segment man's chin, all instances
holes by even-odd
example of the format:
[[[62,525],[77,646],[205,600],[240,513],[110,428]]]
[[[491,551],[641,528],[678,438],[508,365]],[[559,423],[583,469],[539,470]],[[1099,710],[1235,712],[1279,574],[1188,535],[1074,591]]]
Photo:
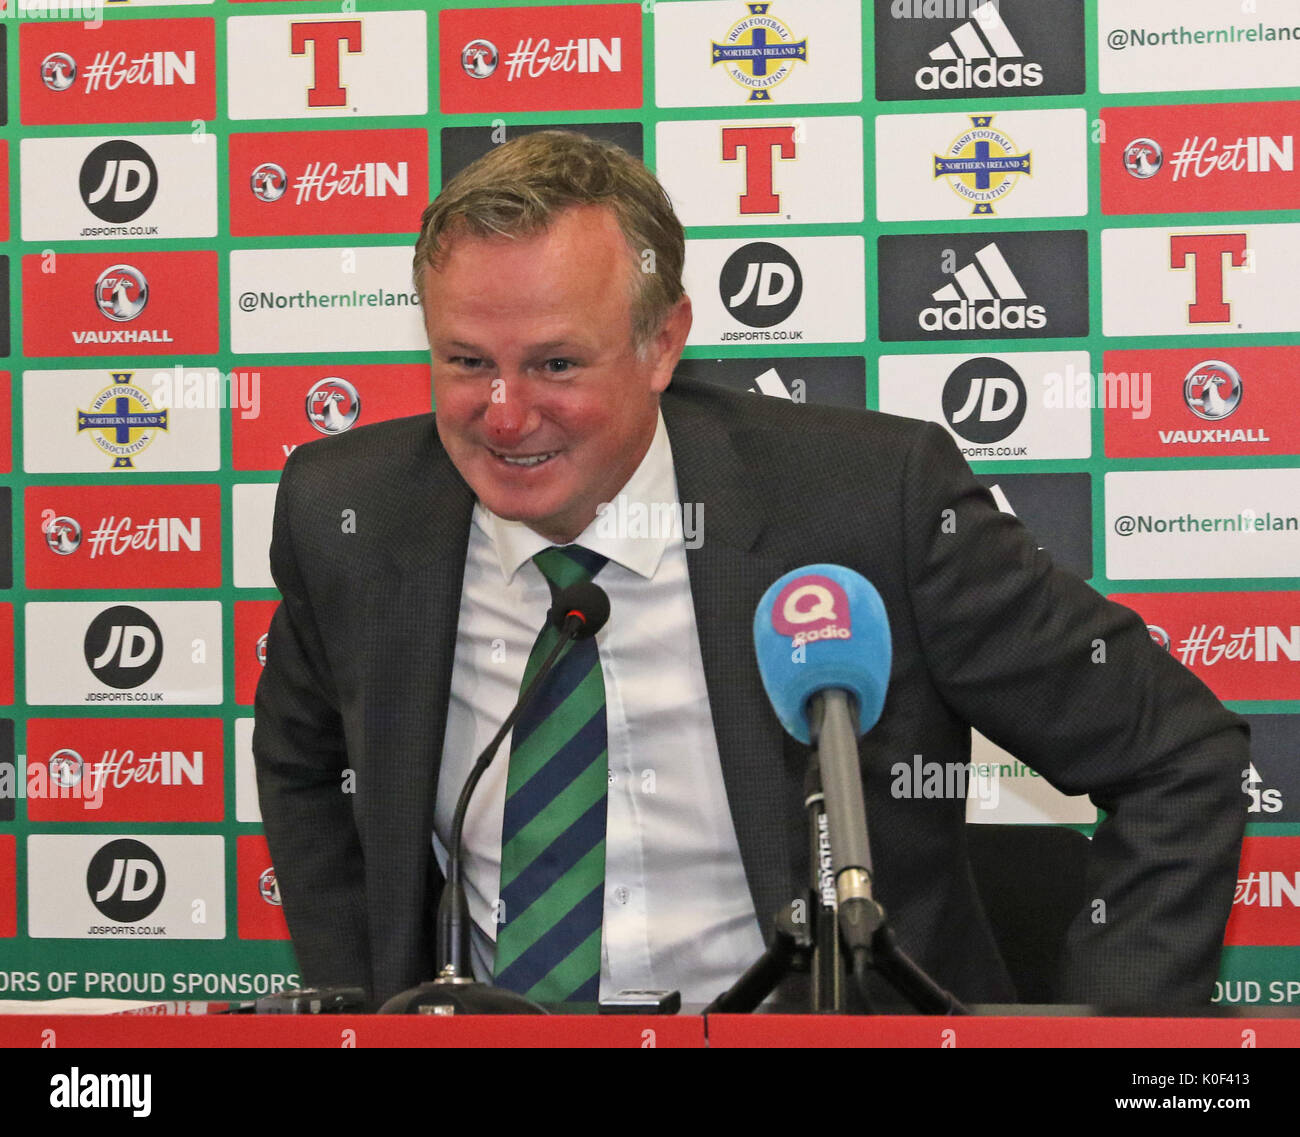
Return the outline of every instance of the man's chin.
[[[480,504],[502,520],[524,524],[535,532],[558,544],[570,542],[584,526],[580,526],[567,537],[561,535],[570,533],[571,524],[555,507],[539,499],[524,498],[517,494],[491,492],[477,494]]]

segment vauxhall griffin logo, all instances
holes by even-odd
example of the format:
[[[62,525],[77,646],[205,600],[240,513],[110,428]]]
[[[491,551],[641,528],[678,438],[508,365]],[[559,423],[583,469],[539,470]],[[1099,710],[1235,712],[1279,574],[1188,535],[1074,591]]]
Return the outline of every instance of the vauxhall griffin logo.
[[[785,248],[769,242],[751,242],[732,253],[723,266],[718,280],[721,298],[728,311],[739,321],[751,327],[769,328],[789,318],[798,306],[802,295],[802,274],[796,261]]]
[[[61,92],[70,88],[77,78],[77,67],[73,58],[65,52],[55,52],[47,56],[41,63],[40,72],[42,82],[50,91]]]
[[[118,322],[125,322],[135,319],[146,307],[149,296],[148,282],[142,272],[130,265],[116,264],[104,270],[96,280],[94,288],[95,303],[101,313],[109,319]]]
[[[65,747],[51,755],[47,763],[50,779],[58,786],[69,789],[78,785],[84,776],[84,759],[74,750]]]
[[[166,886],[165,870],[159,857],[150,847],[138,840],[123,838],[111,841],[99,849],[91,858],[86,875],[87,892],[96,909],[106,918],[119,923],[132,923],[146,918],[156,910],[163,898]]]
[[[288,181],[286,172],[282,166],[270,161],[259,164],[250,175],[250,188],[255,198],[265,203],[272,203],[279,200],[287,190]]]
[[[1133,140],[1123,150],[1123,164],[1126,171],[1134,178],[1145,180],[1155,176],[1163,166],[1163,150],[1155,140],[1146,137]]]
[[[360,414],[361,402],[359,394],[355,386],[343,378],[331,376],[321,380],[312,386],[306,397],[306,415],[312,426],[322,434],[338,434],[349,430],[356,422]]]
[[[86,663],[98,680],[115,689],[127,689],[139,687],[153,677],[161,663],[163,655],[163,642],[160,630],[154,620],[144,611],[131,605],[116,605],[98,614],[90,624],[84,637],[83,650]]]
[[[1242,396],[1242,382],[1239,373],[1228,363],[1218,360],[1206,360],[1193,367],[1184,379],[1183,396],[1188,409],[1200,418],[1213,421],[1226,418],[1238,409]]]
[[[64,516],[57,516],[44,523],[42,527],[47,545],[51,551],[58,555],[70,555],[76,552],[82,541],[82,529],[75,519]]]
[[[82,163],[79,178],[79,192],[86,207],[97,217],[109,223],[120,224],[133,221],[146,212],[155,199],[158,187],[157,169],[149,154],[140,146],[130,141],[119,139],[103,143],[92,150]]]
[[[941,398],[943,412],[950,427],[965,440],[978,444],[996,443],[1010,436],[1019,426],[1025,414],[1027,399],[1024,383],[1016,371],[1003,360],[991,357],[980,357],[964,361],[950,375],[945,383]]]
[[[496,70],[499,62],[499,54],[497,48],[491,41],[479,38],[472,40],[463,47],[460,58],[462,68],[468,76],[477,79],[489,78]]]
[[[260,897],[268,904],[279,907],[282,903],[274,866],[269,866],[258,877],[258,889]]]

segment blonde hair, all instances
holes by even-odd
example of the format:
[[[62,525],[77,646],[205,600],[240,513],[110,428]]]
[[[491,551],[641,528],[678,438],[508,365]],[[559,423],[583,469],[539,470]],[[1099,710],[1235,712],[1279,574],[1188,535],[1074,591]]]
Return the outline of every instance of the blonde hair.
[[[566,209],[590,204],[611,210],[628,244],[632,292],[632,340],[639,349],[648,343],[683,294],[684,233],[664,189],[644,164],[616,145],[573,132],[548,130],[526,134],[494,148],[455,176],[423,213],[413,263],[415,289],[423,304],[424,267],[437,267],[448,245],[457,235],[527,237],[545,230]]]

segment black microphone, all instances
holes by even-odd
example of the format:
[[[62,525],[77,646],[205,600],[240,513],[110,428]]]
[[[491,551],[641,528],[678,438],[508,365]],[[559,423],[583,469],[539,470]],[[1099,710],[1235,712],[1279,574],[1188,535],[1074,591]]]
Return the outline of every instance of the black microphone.
[[[458,798],[448,849],[448,872],[437,915],[436,940],[438,974],[436,979],[393,997],[380,1008],[380,1013],[544,1013],[541,1008],[514,992],[474,982],[467,962],[470,952],[470,921],[463,883],[463,827],[471,795],[494,758],[504,738],[547,677],[574,641],[594,636],[607,621],[611,610],[607,594],[591,581],[580,581],[556,592],[547,621],[559,630],[558,640],[490,742],[475,762]]]

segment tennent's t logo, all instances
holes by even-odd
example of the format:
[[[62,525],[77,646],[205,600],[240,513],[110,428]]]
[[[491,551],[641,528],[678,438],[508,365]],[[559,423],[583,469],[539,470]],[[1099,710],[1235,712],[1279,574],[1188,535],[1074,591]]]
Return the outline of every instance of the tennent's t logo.
[[[1231,306],[1224,298],[1224,279],[1223,254],[1229,254],[1231,266],[1240,268],[1246,265],[1247,237],[1246,233],[1215,233],[1194,235],[1173,235],[1170,239],[1170,268],[1185,269],[1189,258],[1193,261],[1195,276],[1195,299],[1188,307],[1188,321],[1194,324],[1231,322]]]
[[[308,106],[314,108],[347,106],[347,88],[340,84],[340,57],[344,46],[348,54],[361,53],[362,25],[360,20],[344,21],[312,21],[296,22],[291,25],[291,51],[293,55],[308,54],[310,48],[313,70],[313,84],[308,89]]]
[[[741,215],[775,214],[780,212],[780,196],[773,190],[773,150],[777,151],[781,160],[795,160],[796,146],[793,126],[766,126],[762,127],[727,127],[722,129],[722,157],[724,161],[736,161],[742,149],[745,155],[745,192],[738,197]]]

